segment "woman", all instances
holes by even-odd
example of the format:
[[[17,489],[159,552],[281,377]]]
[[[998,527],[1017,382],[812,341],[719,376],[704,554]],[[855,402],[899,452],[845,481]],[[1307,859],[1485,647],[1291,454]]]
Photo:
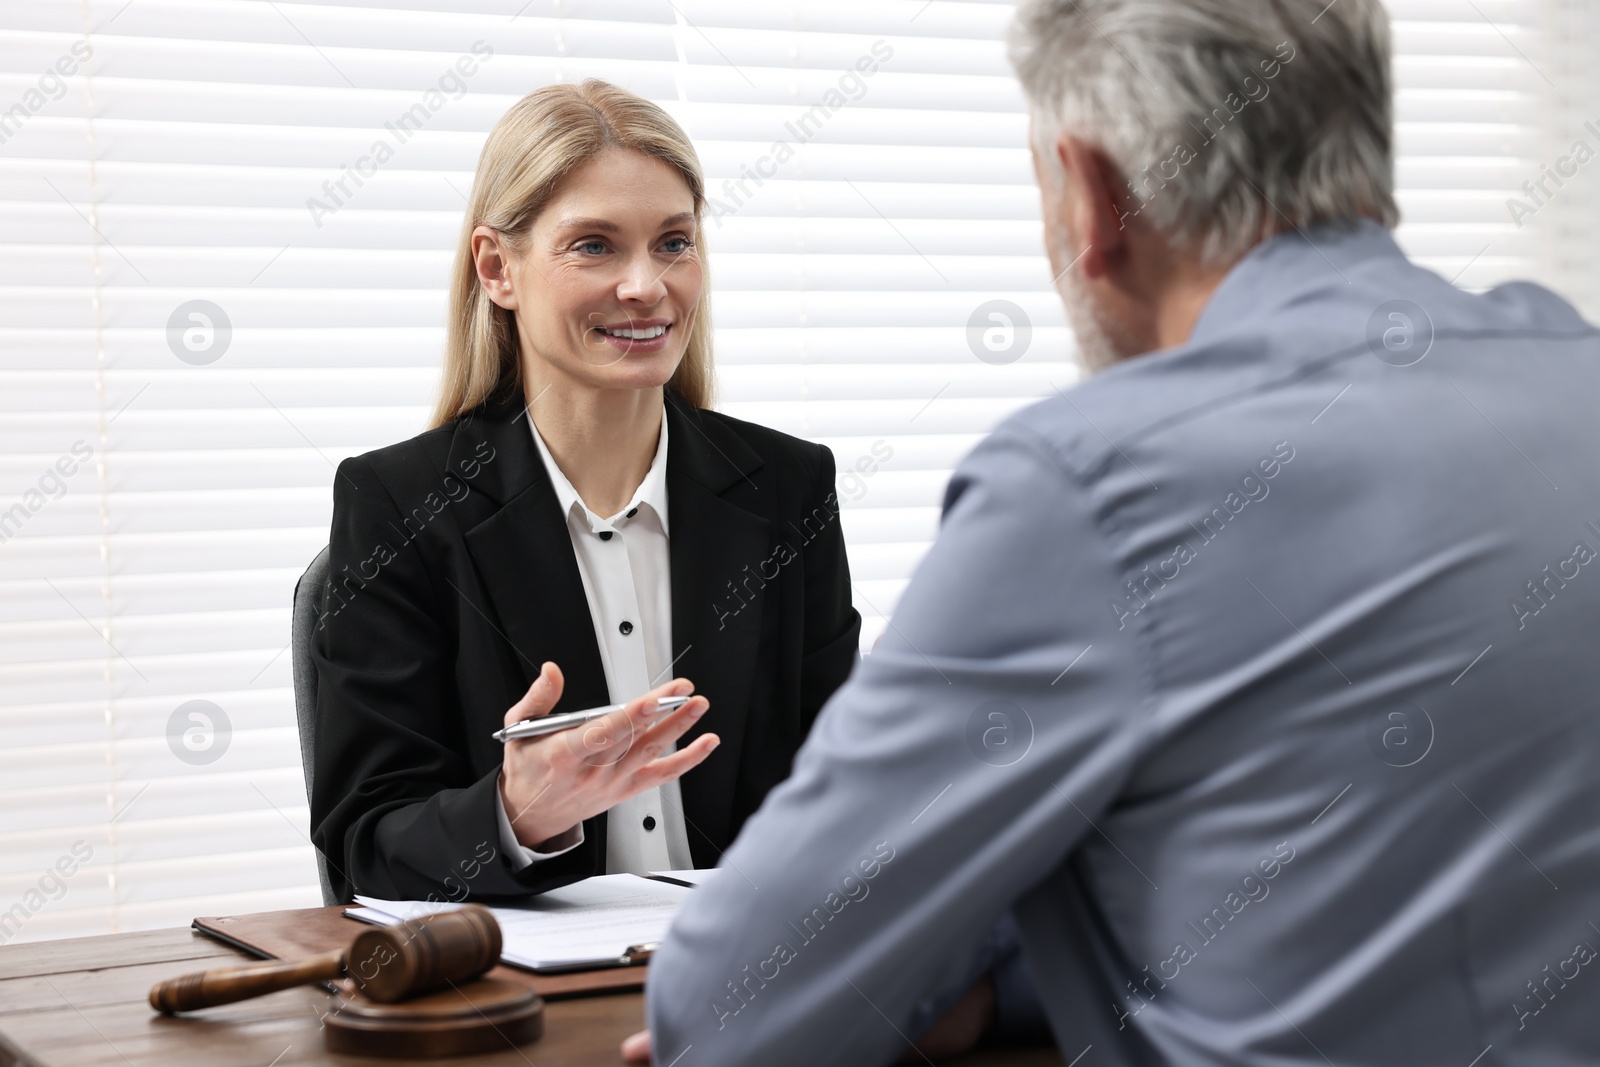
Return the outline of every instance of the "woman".
[[[707,410],[712,375],[699,161],[683,131],[659,107],[603,81],[538,89],[505,114],[484,146],[453,271],[443,392],[428,433],[342,463],[335,482],[330,595],[313,644],[319,679],[311,824],[337,890],[400,899],[502,898],[544,891],[595,874],[713,865],[770,788],[782,780],[817,711],[854,666],[859,632],[839,523],[832,454],[825,448]],[[587,728],[500,744],[493,732],[520,719],[626,701],[630,705]],[[653,698],[696,691],[686,705],[657,715]]]

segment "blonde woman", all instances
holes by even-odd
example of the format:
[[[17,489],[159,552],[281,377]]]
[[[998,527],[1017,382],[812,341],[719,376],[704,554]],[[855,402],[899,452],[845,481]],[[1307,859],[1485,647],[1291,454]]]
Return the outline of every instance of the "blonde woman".
[[[610,84],[595,81],[539,89],[511,108],[488,137],[479,165],[452,277],[443,389],[430,431],[341,464],[334,488],[329,597],[313,644],[319,679],[311,824],[337,891],[406,899],[503,898],[541,892],[589,875],[712,866],[771,788],[785,777],[815,715],[856,663],[858,637],[829,449],[708,410],[712,375],[701,168],[687,136],[660,107]],[[626,708],[584,728],[501,744],[492,734],[519,719],[626,702]],[[680,708],[656,714],[654,697],[694,693]]]

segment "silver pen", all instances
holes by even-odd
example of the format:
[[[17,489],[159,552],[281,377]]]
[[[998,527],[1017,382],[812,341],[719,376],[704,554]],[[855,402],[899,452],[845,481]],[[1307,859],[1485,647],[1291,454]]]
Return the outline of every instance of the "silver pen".
[[[613,704],[583,710],[522,720],[493,734],[494,739],[503,743],[512,740],[536,737],[577,727],[604,716],[624,709],[627,704]],[[656,715],[682,706],[690,700],[691,696],[656,697]]]

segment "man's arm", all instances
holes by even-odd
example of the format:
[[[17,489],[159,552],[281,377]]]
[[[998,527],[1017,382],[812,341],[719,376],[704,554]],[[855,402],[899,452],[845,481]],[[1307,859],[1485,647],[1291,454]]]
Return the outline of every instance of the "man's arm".
[[[1135,619],[1122,628],[1109,603],[1120,596],[1116,529],[1107,529],[1091,487],[1080,482],[1047,444],[1013,423],[979,447],[952,479],[942,532],[909,586],[882,641],[820,715],[789,780],[772,793],[723,859],[723,871],[695,893],[650,967],[649,1010],[656,1063],[688,1067],[715,1064],[886,1063],[906,1049],[918,1007],[958,983],[979,944],[1012,902],[1061,863],[1115,796],[1148,737],[1147,661]]]

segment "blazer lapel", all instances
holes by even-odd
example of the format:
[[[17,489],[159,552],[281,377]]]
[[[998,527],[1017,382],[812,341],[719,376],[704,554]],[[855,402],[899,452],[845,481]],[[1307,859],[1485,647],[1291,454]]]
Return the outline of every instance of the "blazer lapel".
[[[709,712],[679,741],[682,748],[706,731],[718,734],[721,745],[706,761],[679,780],[688,831],[697,866],[712,866],[728,844],[764,605],[759,581],[741,584],[769,553],[770,521],[735,501],[754,503],[759,494],[751,477],[762,462],[741,440],[669,396],[667,405],[670,439],[667,465],[674,665],[667,677],[687,676],[712,703]]]
[[[680,741],[681,748],[706,731],[717,733],[722,743],[706,762],[679,780],[691,847],[698,866],[712,866],[729,843],[754,668],[758,656],[764,601],[759,581],[746,581],[770,552],[770,521],[752,509],[763,496],[751,476],[763,466],[760,457],[736,436],[669,396],[666,407],[670,438],[667,471],[670,541],[673,664],[665,678],[688,676],[711,701],[711,709]],[[480,604],[471,589],[461,594],[500,631],[515,651],[527,686],[545,659],[561,666],[567,683],[557,711],[576,710],[638,695],[609,693],[586,598],[566,524],[517,397],[496,399],[462,420],[450,449],[449,470],[470,456],[483,462],[482,474],[472,483],[478,499],[464,539],[488,601]]]
[[[459,457],[492,455],[473,485],[487,496],[486,506],[494,509],[463,535],[488,603],[480,603],[472,590],[459,590],[470,604],[462,612],[478,611],[496,627],[515,650],[526,686],[531,684],[544,660],[554,661],[563,671],[565,686],[555,711],[568,711],[605,704],[611,700],[581,578],[565,521],[546,471],[533,442],[525,411],[516,397],[492,401],[462,421],[451,447],[450,470],[458,469]]]

